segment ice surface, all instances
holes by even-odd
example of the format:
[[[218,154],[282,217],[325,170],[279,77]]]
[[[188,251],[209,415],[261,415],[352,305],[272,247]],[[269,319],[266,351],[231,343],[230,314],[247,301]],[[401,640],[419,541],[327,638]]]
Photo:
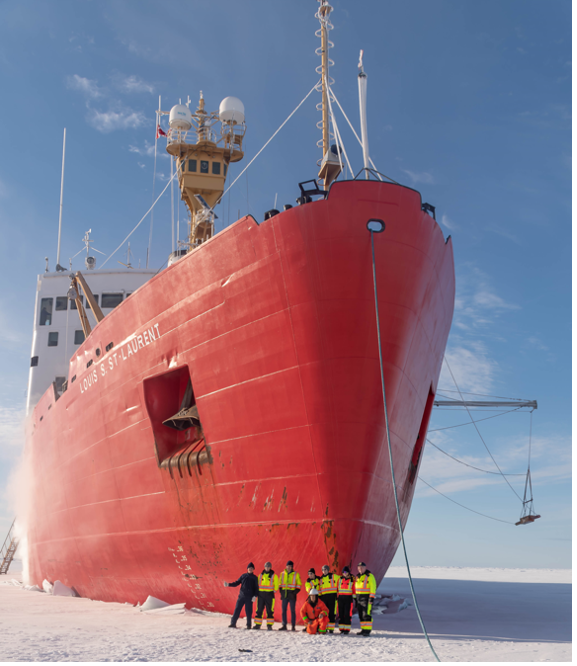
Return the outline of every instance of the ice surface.
[[[148,595],[148,597],[143,605],[139,607],[140,612],[144,612],[167,615],[172,614],[185,614],[185,602],[171,605],[164,601]]]
[[[401,613],[395,612],[402,599],[412,601],[406,572],[399,568],[390,571],[378,589],[380,594],[400,597],[381,615],[375,615],[374,630],[370,637],[310,636],[301,632],[227,630],[231,616],[203,611],[188,611],[162,619],[164,606],[157,612],[138,612],[135,607],[121,603],[96,603],[84,598],[75,599],[44,594],[26,594],[22,586],[0,585],[0,661],[240,661],[266,662],[270,661],[403,662],[433,661],[432,656],[422,635],[413,604]],[[497,662],[571,661],[571,572],[560,570],[450,569],[414,567],[412,573],[420,609],[435,649],[442,661]],[[359,630],[358,617],[353,618],[353,632]]]
[[[78,596],[75,591],[64,584],[60,580],[56,580],[53,586],[52,594],[55,596],[66,597],[74,597]]]
[[[152,596],[148,596],[146,600],[139,609],[142,611],[148,611],[165,607],[169,606],[168,602],[163,601]]]

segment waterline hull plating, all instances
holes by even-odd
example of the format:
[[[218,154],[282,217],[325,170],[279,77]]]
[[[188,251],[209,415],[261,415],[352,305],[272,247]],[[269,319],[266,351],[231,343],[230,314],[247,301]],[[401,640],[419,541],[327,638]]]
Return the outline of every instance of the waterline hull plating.
[[[101,322],[71,360],[68,389],[57,401],[51,388],[35,407],[27,432],[27,459],[31,461],[30,510],[27,522],[31,583],[60,580],[83,596],[108,601],[143,602],[149,595],[203,609],[230,612],[237,592],[222,585],[238,577],[251,559],[259,569],[267,559],[279,573],[290,558],[301,573],[326,563],[337,570],[363,559],[379,580],[391,562],[400,540],[394,503],[384,425],[372,279],[371,238],[366,226],[368,219],[383,219],[386,231],[374,236],[384,368],[393,455],[403,523],[407,521],[414,490],[415,447],[424,436],[451,323],[454,299],[453,251],[434,220],[422,211],[419,192],[392,184],[355,180],[334,184],[327,199],[296,207],[258,224],[250,217],[243,218],[147,282]],[[161,424],[180,409],[189,376],[202,426],[178,433]]]

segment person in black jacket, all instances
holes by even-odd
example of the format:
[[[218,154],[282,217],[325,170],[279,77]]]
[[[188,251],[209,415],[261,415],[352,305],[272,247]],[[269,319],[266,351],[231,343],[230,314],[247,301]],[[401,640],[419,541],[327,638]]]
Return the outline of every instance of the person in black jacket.
[[[251,629],[251,624],[253,608],[253,602],[257,599],[259,592],[259,585],[257,576],[254,573],[254,565],[252,562],[247,565],[247,573],[241,575],[239,579],[231,583],[224,582],[224,587],[235,587],[241,585],[238,598],[229,628],[236,628],[236,623],[244,606],[245,609],[247,622],[247,629]]]

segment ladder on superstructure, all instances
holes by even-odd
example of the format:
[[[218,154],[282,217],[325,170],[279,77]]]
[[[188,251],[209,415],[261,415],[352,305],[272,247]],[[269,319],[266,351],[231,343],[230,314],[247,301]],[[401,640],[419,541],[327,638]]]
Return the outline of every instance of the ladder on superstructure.
[[[18,541],[16,537],[14,528],[15,524],[15,520],[14,520],[9,530],[8,534],[0,551],[0,558],[1,562],[0,567],[0,574],[7,574],[10,566],[14,558],[18,545]]]

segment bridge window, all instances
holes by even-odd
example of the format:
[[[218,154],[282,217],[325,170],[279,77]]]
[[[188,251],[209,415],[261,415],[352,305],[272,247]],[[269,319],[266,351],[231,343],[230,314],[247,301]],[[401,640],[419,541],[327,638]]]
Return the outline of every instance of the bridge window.
[[[221,166],[220,162],[213,162],[212,165],[212,171],[213,175],[220,175],[221,170]]]
[[[47,325],[47,326],[51,325],[52,320],[53,302],[53,298],[42,298],[41,301],[40,318],[39,325],[42,326]]]
[[[209,172],[209,162],[205,160],[201,160],[200,163],[200,172],[203,173],[208,174]]]
[[[85,339],[84,333],[83,330],[75,330],[74,339],[74,343],[75,345],[79,345],[83,343]]]
[[[33,367],[37,367],[38,365],[38,361],[39,357],[37,356],[35,356],[31,358],[31,362],[30,366]]]
[[[50,332],[48,336],[48,346],[50,347],[54,347],[58,345],[58,332]]]
[[[102,293],[102,308],[114,308],[122,302],[123,298],[123,293]]]
[[[68,299],[65,295],[61,297],[56,297],[56,311],[63,311],[67,310],[67,307]]]
[[[188,171],[191,172],[196,172],[197,170],[197,160],[193,159],[189,159],[191,160],[188,160]]]

